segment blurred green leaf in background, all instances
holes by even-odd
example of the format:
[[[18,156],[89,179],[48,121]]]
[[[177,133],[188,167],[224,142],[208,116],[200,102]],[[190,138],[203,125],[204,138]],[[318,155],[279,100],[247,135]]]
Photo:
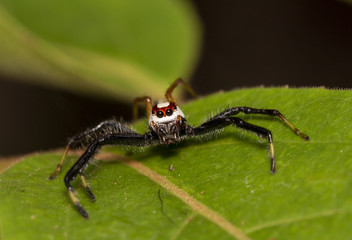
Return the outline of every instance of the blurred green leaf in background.
[[[197,17],[189,1],[183,0],[148,0],[144,1],[136,0],[72,0],[53,1],[41,0],[0,0],[0,74],[14,79],[64,88],[72,91],[115,98],[121,100],[129,101],[135,96],[147,94],[154,96],[160,96],[171,81],[181,76],[187,78],[195,65],[200,47],[200,25]]]

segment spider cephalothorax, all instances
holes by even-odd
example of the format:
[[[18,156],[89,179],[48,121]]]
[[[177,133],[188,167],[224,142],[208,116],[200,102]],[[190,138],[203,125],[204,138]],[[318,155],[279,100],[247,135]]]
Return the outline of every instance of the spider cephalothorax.
[[[228,126],[233,126],[253,132],[259,136],[268,139],[271,163],[271,173],[275,173],[276,167],[272,134],[269,130],[262,127],[251,124],[235,116],[239,113],[250,114],[260,114],[278,117],[298,135],[304,139],[309,141],[309,137],[301,132],[290,123],[278,110],[272,109],[259,109],[247,107],[232,107],[223,111],[209,119],[197,127],[193,127],[187,124],[184,114],[176,104],[171,94],[175,87],[179,84],[183,84],[192,95],[196,96],[192,89],[184,82],[178,78],[167,90],[165,94],[167,102],[157,104],[152,107],[152,101],[150,97],[141,97],[135,99],[133,112],[136,118],[138,110],[137,106],[138,102],[145,102],[149,119],[149,131],[143,134],[135,132],[123,123],[113,120],[107,120],[88,130],[70,139],[60,162],[50,179],[54,179],[60,171],[66,155],[69,149],[76,148],[81,145],[86,145],[87,149],[67,173],[64,179],[70,198],[84,218],[88,218],[88,213],[81,205],[71,184],[79,174],[83,185],[87,191],[91,200],[95,200],[95,196],[91,191],[84,175],[84,171],[102,146],[109,145],[125,145],[142,147],[142,146],[162,144],[171,144],[180,141],[185,138],[193,136],[198,136],[213,132]]]
[[[157,134],[159,138],[162,143],[167,144],[174,143],[180,140],[180,133],[184,126],[185,122],[185,118],[183,113],[181,109],[177,106],[175,102],[163,102],[165,103],[160,103],[152,107],[152,111],[149,117],[149,127],[151,131]]]

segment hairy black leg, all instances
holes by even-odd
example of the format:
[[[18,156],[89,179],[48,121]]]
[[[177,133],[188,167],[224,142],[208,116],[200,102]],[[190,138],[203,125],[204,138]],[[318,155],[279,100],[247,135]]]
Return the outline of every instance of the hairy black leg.
[[[116,133],[123,134],[133,134],[134,132],[125,125],[113,119],[107,120],[100,123],[94,127],[74,136],[74,137],[70,138],[66,147],[63,155],[58,165],[54,172],[50,175],[49,179],[51,180],[55,178],[59,173],[65,160],[67,153],[71,149],[75,149],[81,147],[87,146],[100,137],[107,135]]]
[[[269,145],[271,164],[271,173],[275,173],[276,169],[275,152],[274,154],[273,138],[271,133],[269,130],[259,126],[251,124],[239,118],[227,116],[226,115],[224,116],[216,116],[197,127],[193,129],[193,134],[196,135],[200,135],[208,133],[218,129],[221,129],[227,126],[232,125],[251,131],[255,133],[260,137],[265,138],[267,138]]]
[[[88,148],[86,151],[79,159],[71,168],[66,175],[64,179],[65,184],[68,190],[69,196],[76,207],[83,217],[87,219],[89,216],[87,212],[82,206],[77,198],[75,189],[71,186],[71,181],[75,180],[76,176],[81,172],[88,166],[89,162],[94,155],[99,149],[98,146],[99,146],[97,142],[93,142]]]
[[[232,116],[242,112],[246,114],[260,114],[272,116],[277,116],[298,135],[305,140],[309,140],[309,136],[308,136],[304,134],[300,131],[291,123],[277,110],[273,109],[259,109],[247,107],[235,107],[227,109],[226,110],[214,116],[212,119],[221,117]]]
[[[82,206],[77,198],[75,189],[72,187],[71,182],[74,181],[78,174],[80,174],[83,183],[91,199],[94,201],[95,197],[90,190],[86,181],[84,177],[82,178],[84,171],[89,164],[93,158],[95,154],[97,154],[100,148],[105,145],[118,145],[141,146],[146,146],[158,141],[158,136],[148,133],[144,135],[134,133],[132,134],[113,134],[106,136],[102,137],[91,143],[85,152],[71,168],[67,173],[64,179],[65,184],[68,190],[70,198],[75,205],[78,210],[84,218],[88,218],[89,216],[86,210]]]
[[[239,118],[235,117],[230,117],[229,120],[235,125],[243,129],[245,129],[251,131],[255,133],[260,137],[265,138],[267,138],[269,145],[270,156],[271,162],[271,172],[273,175],[276,171],[276,163],[274,149],[273,143],[273,139],[271,131],[265,128],[255,125],[249,123]]]

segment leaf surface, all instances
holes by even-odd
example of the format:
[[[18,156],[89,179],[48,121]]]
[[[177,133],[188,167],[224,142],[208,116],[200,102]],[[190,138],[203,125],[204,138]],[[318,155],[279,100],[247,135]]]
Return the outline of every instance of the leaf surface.
[[[78,157],[70,155],[59,177],[53,181],[46,180],[60,159],[60,153],[46,153],[30,156],[0,175],[0,223],[1,239],[71,239],[75,238],[98,239],[283,239],[349,239],[351,235],[352,177],[352,153],[351,149],[352,135],[350,128],[352,95],[348,90],[256,88],[215,94],[185,104],[182,108],[192,126],[203,122],[208,114],[217,113],[229,106],[245,106],[278,109],[298,128],[311,137],[311,141],[305,141],[298,137],[281,121],[272,117],[240,114],[238,116],[249,122],[270,129],[273,133],[278,172],[274,176],[269,172],[268,143],[251,133],[230,127],[214,136],[186,140],[174,146],[158,146],[146,148],[142,153],[137,151],[124,160],[116,157],[109,161],[103,161],[87,169],[88,180],[98,200],[94,204],[90,202],[78,179],[74,182],[81,202],[90,214],[90,219],[86,221],[80,216],[69,199],[63,181],[64,174]],[[142,132],[146,125],[141,122],[135,127]],[[99,158],[108,158],[102,153]],[[109,148],[107,152],[116,151]]]

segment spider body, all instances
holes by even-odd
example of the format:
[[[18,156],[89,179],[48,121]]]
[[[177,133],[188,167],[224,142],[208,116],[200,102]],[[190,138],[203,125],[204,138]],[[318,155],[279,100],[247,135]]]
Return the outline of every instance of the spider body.
[[[79,174],[83,186],[87,191],[91,200],[94,201],[95,197],[91,191],[84,175],[84,171],[102,146],[109,145],[113,145],[144,146],[162,144],[169,145],[180,141],[185,138],[192,136],[198,136],[213,132],[228,126],[235,126],[255,133],[260,137],[268,139],[270,153],[271,165],[271,173],[275,173],[276,167],[272,133],[269,130],[262,127],[251,124],[235,116],[241,112],[245,114],[260,114],[278,117],[298,135],[305,140],[309,140],[309,137],[301,132],[290,123],[278,110],[272,109],[259,109],[247,107],[235,107],[229,108],[212,117],[199,126],[195,127],[188,125],[185,117],[182,111],[177,105],[171,94],[175,87],[181,83],[192,95],[196,96],[192,89],[184,82],[178,78],[168,89],[165,95],[167,102],[152,105],[151,98],[147,97],[136,98],[134,104],[134,115],[136,118],[137,112],[137,104],[140,102],[145,102],[149,121],[149,131],[144,134],[140,134],[133,131],[126,125],[115,120],[108,120],[101,123],[95,127],[73,137],[69,141],[61,160],[56,169],[50,177],[50,179],[54,179],[60,171],[68,150],[70,149],[84,146],[87,149],[66,174],[64,179],[70,198],[84,218],[88,218],[88,213],[81,205],[71,184]]]

